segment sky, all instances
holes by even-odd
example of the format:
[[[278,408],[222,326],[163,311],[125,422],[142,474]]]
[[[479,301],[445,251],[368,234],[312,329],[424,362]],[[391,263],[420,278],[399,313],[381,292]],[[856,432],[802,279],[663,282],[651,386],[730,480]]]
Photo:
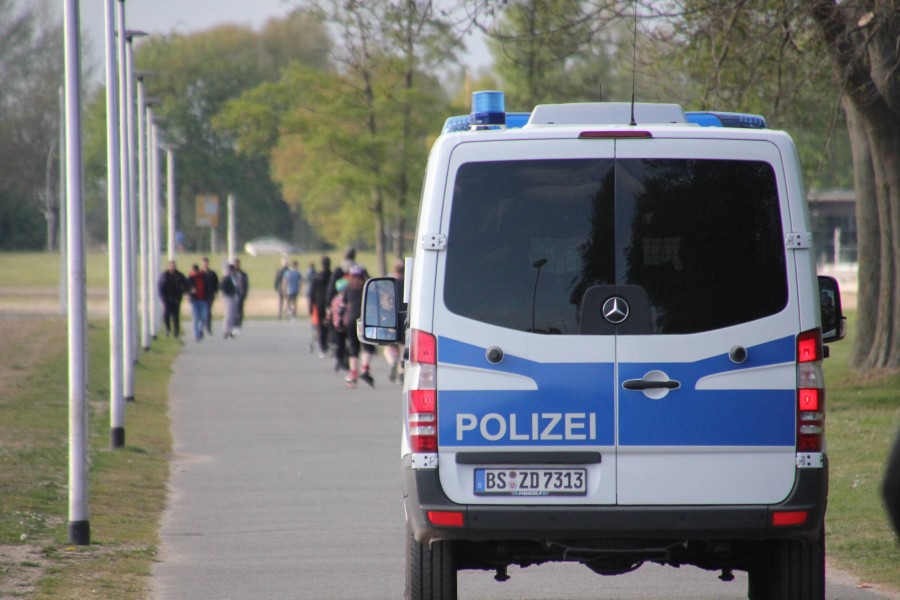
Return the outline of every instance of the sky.
[[[152,34],[187,33],[208,29],[220,24],[233,23],[250,26],[257,30],[271,18],[285,16],[298,4],[297,0],[125,0],[126,28],[145,31]],[[105,0],[80,0],[80,15],[83,31],[91,40],[93,64],[102,72],[104,45],[104,20]],[[473,69],[481,68],[489,62],[486,48],[480,38],[470,36],[465,40],[470,50],[460,58]]]

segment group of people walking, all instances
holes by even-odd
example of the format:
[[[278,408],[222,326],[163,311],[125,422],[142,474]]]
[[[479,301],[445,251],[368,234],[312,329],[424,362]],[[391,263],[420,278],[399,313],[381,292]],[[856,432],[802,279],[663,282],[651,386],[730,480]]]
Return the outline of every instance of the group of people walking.
[[[308,283],[308,309],[315,336],[311,349],[317,345],[320,358],[334,356],[334,371],[346,371],[345,384],[355,388],[360,380],[374,387],[371,366],[376,346],[361,342],[357,334],[356,321],[360,317],[364,284],[369,277],[367,270],[356,262],[356,250],[351,248],[346,251],[342,262],[332,270],[330,257],[322,256],[319,270],[311,263],[305,278]],[[212,306],[220,292],[224,299],[224,339],[232,339],[239,334],[244,314],[244,303],[249,290],[249,279],[237,259],[228,266],[221,279],[210,267],[208,258],[204,257],[200,265],[194,264],[187,276],[179,271],[174,260],[169,261],[168,269],[161,275],[158,285],[158,294],[163,305],[166,336],[181,337],[180,311],[182,299],[188,295],[192,308],[194,337],[199,342],[212,333]],[[276,273],[275,289],[279,299],[278,319],[295,318],[298,313],[297,303],[304,278],[297,261],[284,260]],[[384,355],[390,368],[389,381],[402,383],[402,365],[399,345],[385,346]],[[398,261],[391,275],[403,280],[403,263]]]
[[[209,266],[209,258],[203,257],[201,266],[194,264],[187,276],[178,270],[175,260],[169,261],[167,270],[162,274],[158,283],[158,293],[164,308],[164,321],[167,337],[174,334],[177,339],[181,337],[180,313],[182,299],[188,294],[191,303],[195,341],[201,341],[205,335],[212,335],[212,307],[218,292],[223,294],[225,305],[224,339],[233,339],[240,329],[243,318],[243,306],[249,290],[249,279],[246,273],[241,270],[240,260],[236,260],[227,267],[227,271],[220,280],[217,274]]]
[[[372,360],[375,353],[375,346],[360,341],[357,334],[356,322],[361,312],[363,287],[369,275],[364,267],[356,263],[355,249],[351,248],[345,252],[343,262],[332,271],[330,258],[326,256],[321,257],[321,266],[312,280],[309,293],[311,318],[316,335],[320,359],[333,355],[335,371],[347,370],[345,382],[348,387],[356,387],[361,380],[374,388],[374,379],[371,373]],[[384,353],[390,368],[389,380],[393,383],[402,378],[399,347],[389,346]],[[402,263],[397,263],[393,275],[403,280]]]

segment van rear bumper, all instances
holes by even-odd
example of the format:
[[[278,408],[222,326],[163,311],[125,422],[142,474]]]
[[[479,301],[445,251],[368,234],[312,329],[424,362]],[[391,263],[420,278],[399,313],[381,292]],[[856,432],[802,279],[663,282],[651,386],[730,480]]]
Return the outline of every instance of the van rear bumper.
[[[822,526],[827,501],[828,463],[822,469],[798,469],[793,490],[783,502],[774,505],[675,506],[481,505],[461,505],[450,501],[441,489],[438,470],[412,470],[408,456],[403,459],[403,490],[407,520],[417,540],[424,543],[436,540],[461,540],[478,541],[497,540],[598,539],[733,540],[814,539]],[[453,511],[463,513],[463,526],[447,527],[433,525],[426,515],[431,511]],[[773,526],[773,516],[776,512],[807,512],[805,520],[798,525]]]

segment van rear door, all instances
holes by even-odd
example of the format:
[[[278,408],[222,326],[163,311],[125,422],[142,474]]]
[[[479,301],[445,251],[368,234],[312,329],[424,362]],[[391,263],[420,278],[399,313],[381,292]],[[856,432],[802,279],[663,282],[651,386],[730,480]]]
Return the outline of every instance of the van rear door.
[[[796,386],[796,336],[800,329],[797,295],[789,282],[796,282],[795,266],[785,250],[785,232],[791,231],[780,157],[775,145],[762,141],[655,139],[618,142],[616,154],[616,284],[621,290],[638,290],[640,298],[617,334],[617,368],[618,446],[617,495],[619,504],[693,504],[774,503],[787,497],[795,476]]]
[[[614,335],[579,336],[579,305],[587,281],[613,284],[614,268],[612,251],[614,183],[613,141],[605,140],[586,145],[575,140],[518,140],[461,144],[452,151],[440,233],[447,236],[446,251],[437,252],[433,330],[437,338],[437,390],[440,483],[451,500],[461,503],[615,504],[616,496]],[[608,246],[602,253],[594,244]]]

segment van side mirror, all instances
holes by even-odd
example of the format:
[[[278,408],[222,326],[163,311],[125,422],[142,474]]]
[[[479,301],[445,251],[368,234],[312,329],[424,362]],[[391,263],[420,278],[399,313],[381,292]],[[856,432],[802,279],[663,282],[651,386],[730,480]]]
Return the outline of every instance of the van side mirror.
[[[364,286],[360,320],[357,325],[359,339],[371,344],[384,345],[398,343],[400,339],[400,329],[402,325],[398,306],[398,280],[388,277],[369,279]]]
[[[828,276],[818,276],[822,333],[823,343],[828,343],[838,341],[844,338],[846,333],[846,318],[842,312],[840,293],[838,282],[835,278]]]

